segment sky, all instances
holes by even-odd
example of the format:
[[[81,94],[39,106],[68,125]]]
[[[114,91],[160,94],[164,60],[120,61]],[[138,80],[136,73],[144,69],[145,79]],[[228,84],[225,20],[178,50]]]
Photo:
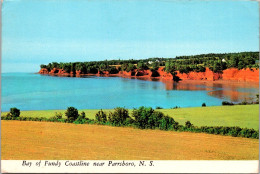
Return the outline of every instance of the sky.
[[[259,51],[259,11],[258,2],[250,1],[229,1],[225,0],[221,1],[213,0],[209,1],[203,0],[4,0],[2,7],[2,72],[36,72],[40,69],[39,65],[51,62],[64,62],[89,61],[111,59],[141,59],[153,57],[172,57],[184,55],[191,55],[209,53],[218,53],[252,51]]]

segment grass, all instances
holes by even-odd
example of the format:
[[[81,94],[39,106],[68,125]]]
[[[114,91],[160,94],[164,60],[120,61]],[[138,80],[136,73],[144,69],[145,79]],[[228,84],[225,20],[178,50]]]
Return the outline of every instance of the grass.
[[[1,123],[2,127],[1,138],[1,159],[4,160],[64,160],[68,159],[73,160],[160,160],[258,160],[258,148],[259,144],[258,140],[245,138],[214,135],[200,133],[178,132],[154,130],[143,130],[128,128],[94,125],[80,125],[64,123],[21,121],[7,121],[3,120]]]
[[[201,107],[188,108],[170,109],[160,109],[163,113],[167,114],[172,117],[181,124],[186,124],[184,123],[188,120],[192,122],[191,123],[197,126],[238,126],[242,128],[250,128],[259,129],[259,105],[237,105],[233,106],[223,106]]]
[[[190,122],[196,126],[238,126],[242,128],[248,128],[259,129],[259,105],[237,105],[233,106],[223,106],[201,107],[186,108],[170,109],[157,109],[160,111],[172,117],[181,124],[184,125],[187,120],[192,121]],[[42,117],[51,117],[55,115],[55,112],[59,112],[63,113],[63,117],[65,114],[65,110],[43,110],[39,111],[21,111],[21,116]],[[79,110],[79,112],[85,111],[87,117],[94,119],[96,113],[100,110],[89,109],[84,110]],[[113,109],[102,109],[106,112],[113,111]],[[2,112],[3,116],[8,112]],[[131,114],[132,110],[130,108],[129,113]]]

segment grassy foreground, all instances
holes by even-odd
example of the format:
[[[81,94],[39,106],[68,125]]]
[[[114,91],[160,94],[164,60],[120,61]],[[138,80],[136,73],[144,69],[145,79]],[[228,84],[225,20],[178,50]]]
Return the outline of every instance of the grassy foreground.
[[[242,128],[248,128],[259,129],[259,105],[237,105],[233,106],[223,106],[201,107],[186,108],[170,109],[160,109],[159,111],[163,112],[163,113],[172,117],[178,122],[183,125],[184,125],[187,120],[192,121],[190,122],[196,126],[238,126]],[[21,111],[21,116],[42,117],[51,117],[55,115],[55,112],[61,112],[64,116],[65,110],[43,110],[39,111]],[[79,112],[85,111],[86,117],[94,119],[96,113],[100,110],[88,109],[86,110],[79,110]],[[102,109],[106,112],[113,111],[113,109]],[[3,116],[8,112],[2,112]],[[131,116],[131,108],[129,111]]]
[[[116,127],[96,125],[80,125],[64,123],[21,121],[1,121],[2,128],[1,139],[1,160],[34,160],[45,159],[54,160],[58,159],[83,160],[170,160],[258,160],[258,148],[259,144],[258,140],[245,138],[214,135],[200,133],[178,132],[154,130],[144,130],[129,128]]]

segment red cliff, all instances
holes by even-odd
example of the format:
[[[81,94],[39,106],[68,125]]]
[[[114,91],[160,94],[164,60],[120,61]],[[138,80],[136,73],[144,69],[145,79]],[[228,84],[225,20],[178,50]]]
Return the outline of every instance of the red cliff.
[[[182,80],[202,80],[213,81],[222,79],[223,80],[243,81],[258,82],[259,82],[259,69],[250,69],[248,68],[239,70],[235,68],[226,69],[221,73],[215,73],[208,68],[206,68],[205,72],[197,72],[181,73],[178,71],[176,71],[176,76],[177,76]],[[159,77],[164,80],[173,80],[173,75],[170,73],[165,72],[163,67],[160,67],[157,71],[145,70],[135,70],[127,72],[125,71],[121,71],[117,74],[112,75],[123,76],[132,76],[153,77]],[[46,68],[42,68],[39,72],[41,74],[49,74],[66,75],[70,75],[71,72],[69,73],[62,69],[53,68],[49,73]],[[100,71],[96,74],[92,74],[100,76],[98,75],[113,76],[107,71]],[[78,76],[82,75],[82,71],[76,71],[76,75]]]
[[[156,71],[160,74],[159,75],[162,79],[166,79],[171,80],[173,79],[173,75],[170,73],[165,72],[163,67],[161,67]]]
[[[205,72],[190,72],[186,74],[187,73],[183,73],[183,74],[178,71],[177,70],[177,75],[180,79],[185,80],[208,80],[212,81],[222,79],[222,74],[220,73],[215,73],[208,68],[206,68]]]
[[[223,75],[222,76],[223,80],[231,80],[242,81],[259,82],[259,69],[252,69],[246,68],[248,69],[243,69],[239,70],[235,68],[229,68],[231,69],[227,69],[223,71]]]
[[[39,72],[39,74],[49,74],[48,70],[46,68],[42,68]]]

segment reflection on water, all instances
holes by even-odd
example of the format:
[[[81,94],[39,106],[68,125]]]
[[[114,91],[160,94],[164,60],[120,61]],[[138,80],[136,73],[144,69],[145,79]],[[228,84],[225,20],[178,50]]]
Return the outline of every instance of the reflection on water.
[[[255,101],[257,96],[255,95],[259,93],[259,84],[254,82],[247,82],[225,81],[205,81],[189,80],[177,82],[155,78],[143,78],[137,77],[139,78],[132,77],[132,79],[146,80],[153,81],[160,81],[164,83],[166,91],[167,90],[175,90],[196,91],[208,91],[208,95],[219,98],[219,99],[231,101],[237,103],[235,102],[249,101],[247,102]]]
[[[256,100],[256,94],[260,93],[259,92],[259,85],[258,83],[250,82],[241,82],[215,81],[185,81],[179,82],[163,81],[164,84],[165,82],[165,89],[168,90],[190,90],[188,91],[197,90],[201,90],[208,91],[208,95],[219,98],[225,100],[225,99],[229,100],[233,102],[252,101]]]
[[[231,102],[254,101],[256,98],[256,94],[260,93],[259,92],[259,85],[258,83],[250,82],[246,82],[224,81],[208,81],[190,80],[175,82],[170,80],[166,80],[158,78],[136,77],[126,77],[122,79],[122,81],[127,82],[129,82],[134,79],[137,80],[141,80],[158,82],[162,82],[165,86],[165,90],[172,90],[195,91],[208,91],[207,94],[214,97],[224,100],[233,101]],[[125,89],[133,89],[137,87],[137,86],[142,89],[146,89],[150,87],[155,90],[156,90],[160,88],[157,84],[143,83],[137,82],[139,83],[126,83],[125,85]],[[88,78],[88,77],[92,78],[94,77],[86,76],[77,76],[79,77]],[[76,76],[70,75],[66,76],[69,77],[74,77]],[[166,93],[167,95],[170,93]]]

